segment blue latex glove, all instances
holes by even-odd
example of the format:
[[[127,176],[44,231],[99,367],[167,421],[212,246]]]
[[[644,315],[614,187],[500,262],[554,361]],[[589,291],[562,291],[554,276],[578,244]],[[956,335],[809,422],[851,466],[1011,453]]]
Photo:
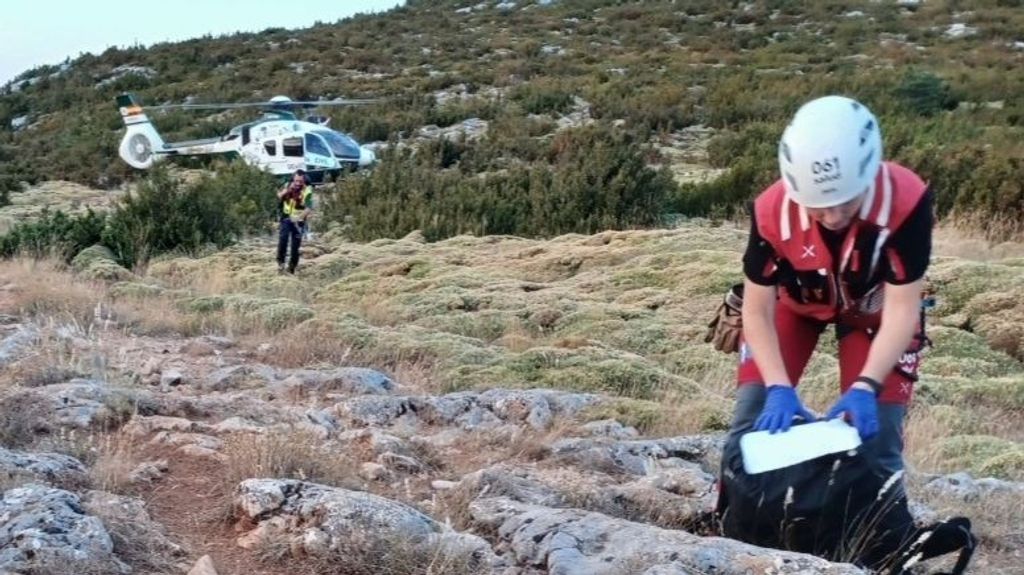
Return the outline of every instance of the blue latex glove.
[[[825,419],[830,419],[845,412],[857,430],[862,440],[866,441],[877,434],[879,430],[879,425],[877,409],[877,400],[875,395],[872,391],[856,388],[850,388],[828,412]]]
[[[815,421],[815,417],[802,406],[794,388],[784,385],[768,386],[765,404],[761,413],[753,426],[755,431],[768,430],[773,434],[779,431],[785,432],[789,430],[794,416],[799,416],[809,422]]]

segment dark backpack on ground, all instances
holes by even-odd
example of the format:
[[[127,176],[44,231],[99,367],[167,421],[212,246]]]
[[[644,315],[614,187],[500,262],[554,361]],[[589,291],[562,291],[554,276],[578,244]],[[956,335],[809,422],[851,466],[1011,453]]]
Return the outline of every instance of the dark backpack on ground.
[[[910,513],[900,474],[890,476],[858,451],[825,456],[778,470],[750,475],[744,471],[739,442],[740,433],[735,433],[727,443],[723,452],[719,495],[716,513],[722,535],[759,546],[809,553],[834,561],[848,562],[890,575],[909,575],[908,567],[920,561],[959,550],[960,555],[951,575],[960,575],[966,568],[976,544],[969,519],[957,517],[925,527],[916,527]]]

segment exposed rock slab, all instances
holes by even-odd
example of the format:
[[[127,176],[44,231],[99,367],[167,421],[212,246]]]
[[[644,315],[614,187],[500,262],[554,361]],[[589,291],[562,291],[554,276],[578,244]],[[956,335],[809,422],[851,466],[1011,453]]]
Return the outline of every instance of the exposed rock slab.
[[[339,416],[357,426],[386,426],[395,424],[402,419],[442,426],[456,426],[466,430],[496,427],[505,423],[522,424],[538,430],[548,430],[556,417],[566,417],[574,415],[586,407],[601,401],[598,395],[542,389],[516,390],[493,389],[482,392],[468,391],[452,393],[440,396],[370,396],[353,398],[336,404],[333,409]]]
[[[863,570],[848,564],[835,564],[814,556],[761,548],[723,538],[702,538],[684,531],[664,529],[576,509],[556,509],[519,503],[506,498],[489,498],[476,501],[469,506],[473,520],[482,527],[493,530],[517,564],[529,567],[546,567],[550,575],[623,575],[639,573],[663,575],[714,573],[718,575],[743,575],[769,573],[778,575],[797,574],[845,575],[864,574]]]
[[[12,479],[16,477],[30,478],[37,482],[44,482],[52,485],[66,487],[83,485],[87,483],[87,473],[81,462],[70,456],[54,453],[38,453],[14,451],[0,447],[0,478]]]
[[[389,394],[397,388],[396,383],[384,374],[373,369],[357,367],[343,367],[325,371],[311,370],[294,370],[288,373],[286,377],[274,386],[274,389],[287,397],[297,398],[315,395],[340,394],[351,395],[376,394]]]
[[[70,427],[83,429],[106,425],[124,420],[131,412],[152,413],[162,409],[161,404],[149,392],[112,387],[101,381],[75,378],[67,382],[27,389],[10,398],[28,401],[38,407],[40,417],[38,422],[43,429],[53,429],[63,427]]]
[[[551,447],[552,455],[585,469],[620,472],[636,475],[648,475],[661,468],[670,468],[691,467],[692,463],[704,460],[711,454],[720,451],[723,438],[709,435],[697,435],[641,440],[615,440],[607,438],[569,438],[557,441]]]
[[[468,491],[470,498],[502,496],[526,504],[559,508],[571,507],[595,511],[611,516],[667,527],[679,527],[691,525],[701,520],[705,514],[713,509],[715,478],[696,467],[662,470],[652,475],[620,483],[619,478],[596,472],[589,472],[567,467],[544,468],[500,464],[466,475],[458,484],[457,489]]]
[[[19,325],[10,333],[4,336],[0,341],[0,367],[3,367],[17,359],[22,354],[38,340],[39,334],[38,330],[30,326]]]
[[[117,559],[113,552],[113,541],[99,518],[87,514],[78,496],[67,491],[36,485],[7,490],[0,501],[0,570],[46,572],[72,564],[80,566],[85,571],[89,569],[104,573],[129,573],[129,568]]]
[[[976,479],[966,472],[961,472],[937,477],[929,481],[924,487],[924,491],[933,494],[945,496],[964,501],[975,501],[981,498],[995,494],[1004,494],[1018,496],[1024,498],[1024,483],[1009,481],[993,478],[982,478]]]
[[[470,554],[481,564],[495,565],[499,563],[489,544],[473,535],[448,531],[430,517],[404,504],[368,493],[337,488],[297,480],[249,479],[239,484],[235,492],[234,509],[242,524],[256,525],[253,529],[239,537],[238,545],[248,548],[258,548],[274,538],[285,537],[292,546],[312,555],[321,554],[331,549],[345,548],[351,541],[379,540],[385,543],[399,541],[409,545],[439,545]]]
[[[101,518],[112,537],[116,548],[121,545],[136,547],[140,552],[134,554],[144,562],[153,562],[149,567],[160,568],[160,558],[185,556],[185,550],[169,538],[164,527],[152,519],[143,500],[139,498],[119,495],[103,491],[93,490],[84,493],[81,500],[84,510],[90,515]],[[134,565],[139,568],[147,565]]]

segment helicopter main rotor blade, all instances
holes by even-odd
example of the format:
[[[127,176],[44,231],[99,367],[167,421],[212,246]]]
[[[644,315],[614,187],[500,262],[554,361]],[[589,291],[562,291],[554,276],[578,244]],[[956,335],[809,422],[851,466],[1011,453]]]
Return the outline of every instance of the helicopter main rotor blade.
[[[320,106],[343,105],[355,105],[375,103],[380,102],[380,99],[347,99],[339,98],[332,100],[306,101],[299,101],[285,102],[284,105],[289,105]]]
[[[266,102],[236,103],[179,104],[174,104],[151,106],[142,106],[146,110],[162,110],[175,109],[198,110],[255,108],[257,107],[275,109],[302,108],[308,109],[323,106],[352,105],[362,105],[375,103],[381,101],[377,99],[334,99],[336,100],[308,101]]]

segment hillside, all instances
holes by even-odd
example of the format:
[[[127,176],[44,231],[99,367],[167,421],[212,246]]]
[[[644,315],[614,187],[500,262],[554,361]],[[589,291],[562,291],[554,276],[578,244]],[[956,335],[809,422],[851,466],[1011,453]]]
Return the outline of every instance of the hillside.
[[[77,525],[100,517],[114,544],[89,556],[103,566],[120,560],[141,573],[181,573],[207,553],[221,573],[346,573],[430,574],[589,572],[608,561],[608,573],[641,573],[700,564],[725,574],[789,563],[780,573],[856,573],[852,568],[691,535],[708,532],[701,515],[711,504],[718,443],[731,415],[734,356],[719,354],[702,341],[704,326],[725,287],[738,278],[743,228],[692,223],[673,229],[561,236],[547,241],[505,236],[462,236],[427,244],[420,235],[355,244],[327,231],[304,248],[304,263],[297,277],[276,275],[270,242],[254,239],[200,258],[160,257],[139,276],[120,268],[100,251],[84,251],[71,270],[41,261],[15,259],[0,264],[4,339],[0,349],[0,406],[6,415],[0,433],[7,488],[41,480],[56,487],[12,492],[28,502],[79,496],[85,509],[63,519]],[[939,298],[929,333],[936,343],[926,359],[906,432],[910,489],[919,518],[968,514],[983,542],[972,573],[1017,574],[1024,485],[1024,435],[1020,434],[1024,372],[1021,244],[989,248],[944,230],[931,275]],[[800,392],[812,408],[823,411],[834,397],[836,361],[828,343],[812,362]],[[427,550],[396,553],[395,539],[430,535]],[[578,538],[578,553],[556,553],[551,542],[569,533]],[[62,542],[40,540],[60,556]],[[610,537],[613,555],[598,551]],[[339,536],[359,528],[361,540]]]
[[[981,543],[969,574],[1020,575],[1024,544],[1024,31],[1022,0],[629,1],[625,0],[413,0],[393,11],[312,26],[109,51],[26,72],[0,90],[0,575],[749,575],[865,575],[846,550],[826,559],[724,540],[712,517],[722,445],[735,402],[735,355],[720,354],[702,339],[725,290],[740,279],[747,227],[740,209],[776,172],[777,139],[789,114],[811,96],[840,91],[866,101],[882,120],[886,155],[917,170],[933,185],[940,219],[929,277],[938,302],[928,317],[929,348],[905,425],[906,484],[914,516],[922,524],[953,515],[969,516]],[[312,238],[304,242],[297,276],[279,274],[274,259],[274,179],[241,163],[189,161],[145,173],[132,171],[116,157],[123,126],[112,102],[124,90],[152,103],[371,97],[383,99],[370,108],[329,110],[333,123],[379,151],[380,165],[318,188]],[[838,369],[833,330],[826,330],[798,389],[807,406],[821,414],[835,401]],[[168,140],[215,136],[248,118],[245,113],[153,113]],[[950,570],[949,557],[913,568],[914,575]]]
[[[529,145],[530,139],[546,139],[564,123],[607,122],[657,146],[651,161],[683,163],[673,151],[682,129],[699,125],[713,131],[706,162],[725,174],[717,179],[684,182],[659,208],[692,215],[725,214],[772,178],[776,142],[783,123],[799,103],[818,93],[843,92],[861,99],[882,117],[887,155],[920,171],[937,190],[939,211],[997,237],[1018,234],[1024,202],[1021,137],[1024,42],[1024,14],[1014,0],[985,0],[966,7],[955,1],[695,2],[617,2],[596,0],[518,1],[415,0],[385,14],[355,17],[302,30],[269,29],[262,32],[157,45],[147,49],[117,49],[26,72],[0,91],[0,179],[6,188],[55,178],[108,188],[138,177],[116,157],[121,125],[112,101],[117,93],[133,90],[149,103],[263,100],[280,93],[296,98],[379,97],[385,101],[371,109],[331,111],[334,124],[369,142],[415,139],[422,131],[464,125],[483,126],[487,137],[467,145],[482,158],[457,165],[458,177],[467,181],[518,163],[536,165],[546,159]],[[218,135],[246,117],[240,113],[190,114],[176,110],[154,118],[170,139]]]

